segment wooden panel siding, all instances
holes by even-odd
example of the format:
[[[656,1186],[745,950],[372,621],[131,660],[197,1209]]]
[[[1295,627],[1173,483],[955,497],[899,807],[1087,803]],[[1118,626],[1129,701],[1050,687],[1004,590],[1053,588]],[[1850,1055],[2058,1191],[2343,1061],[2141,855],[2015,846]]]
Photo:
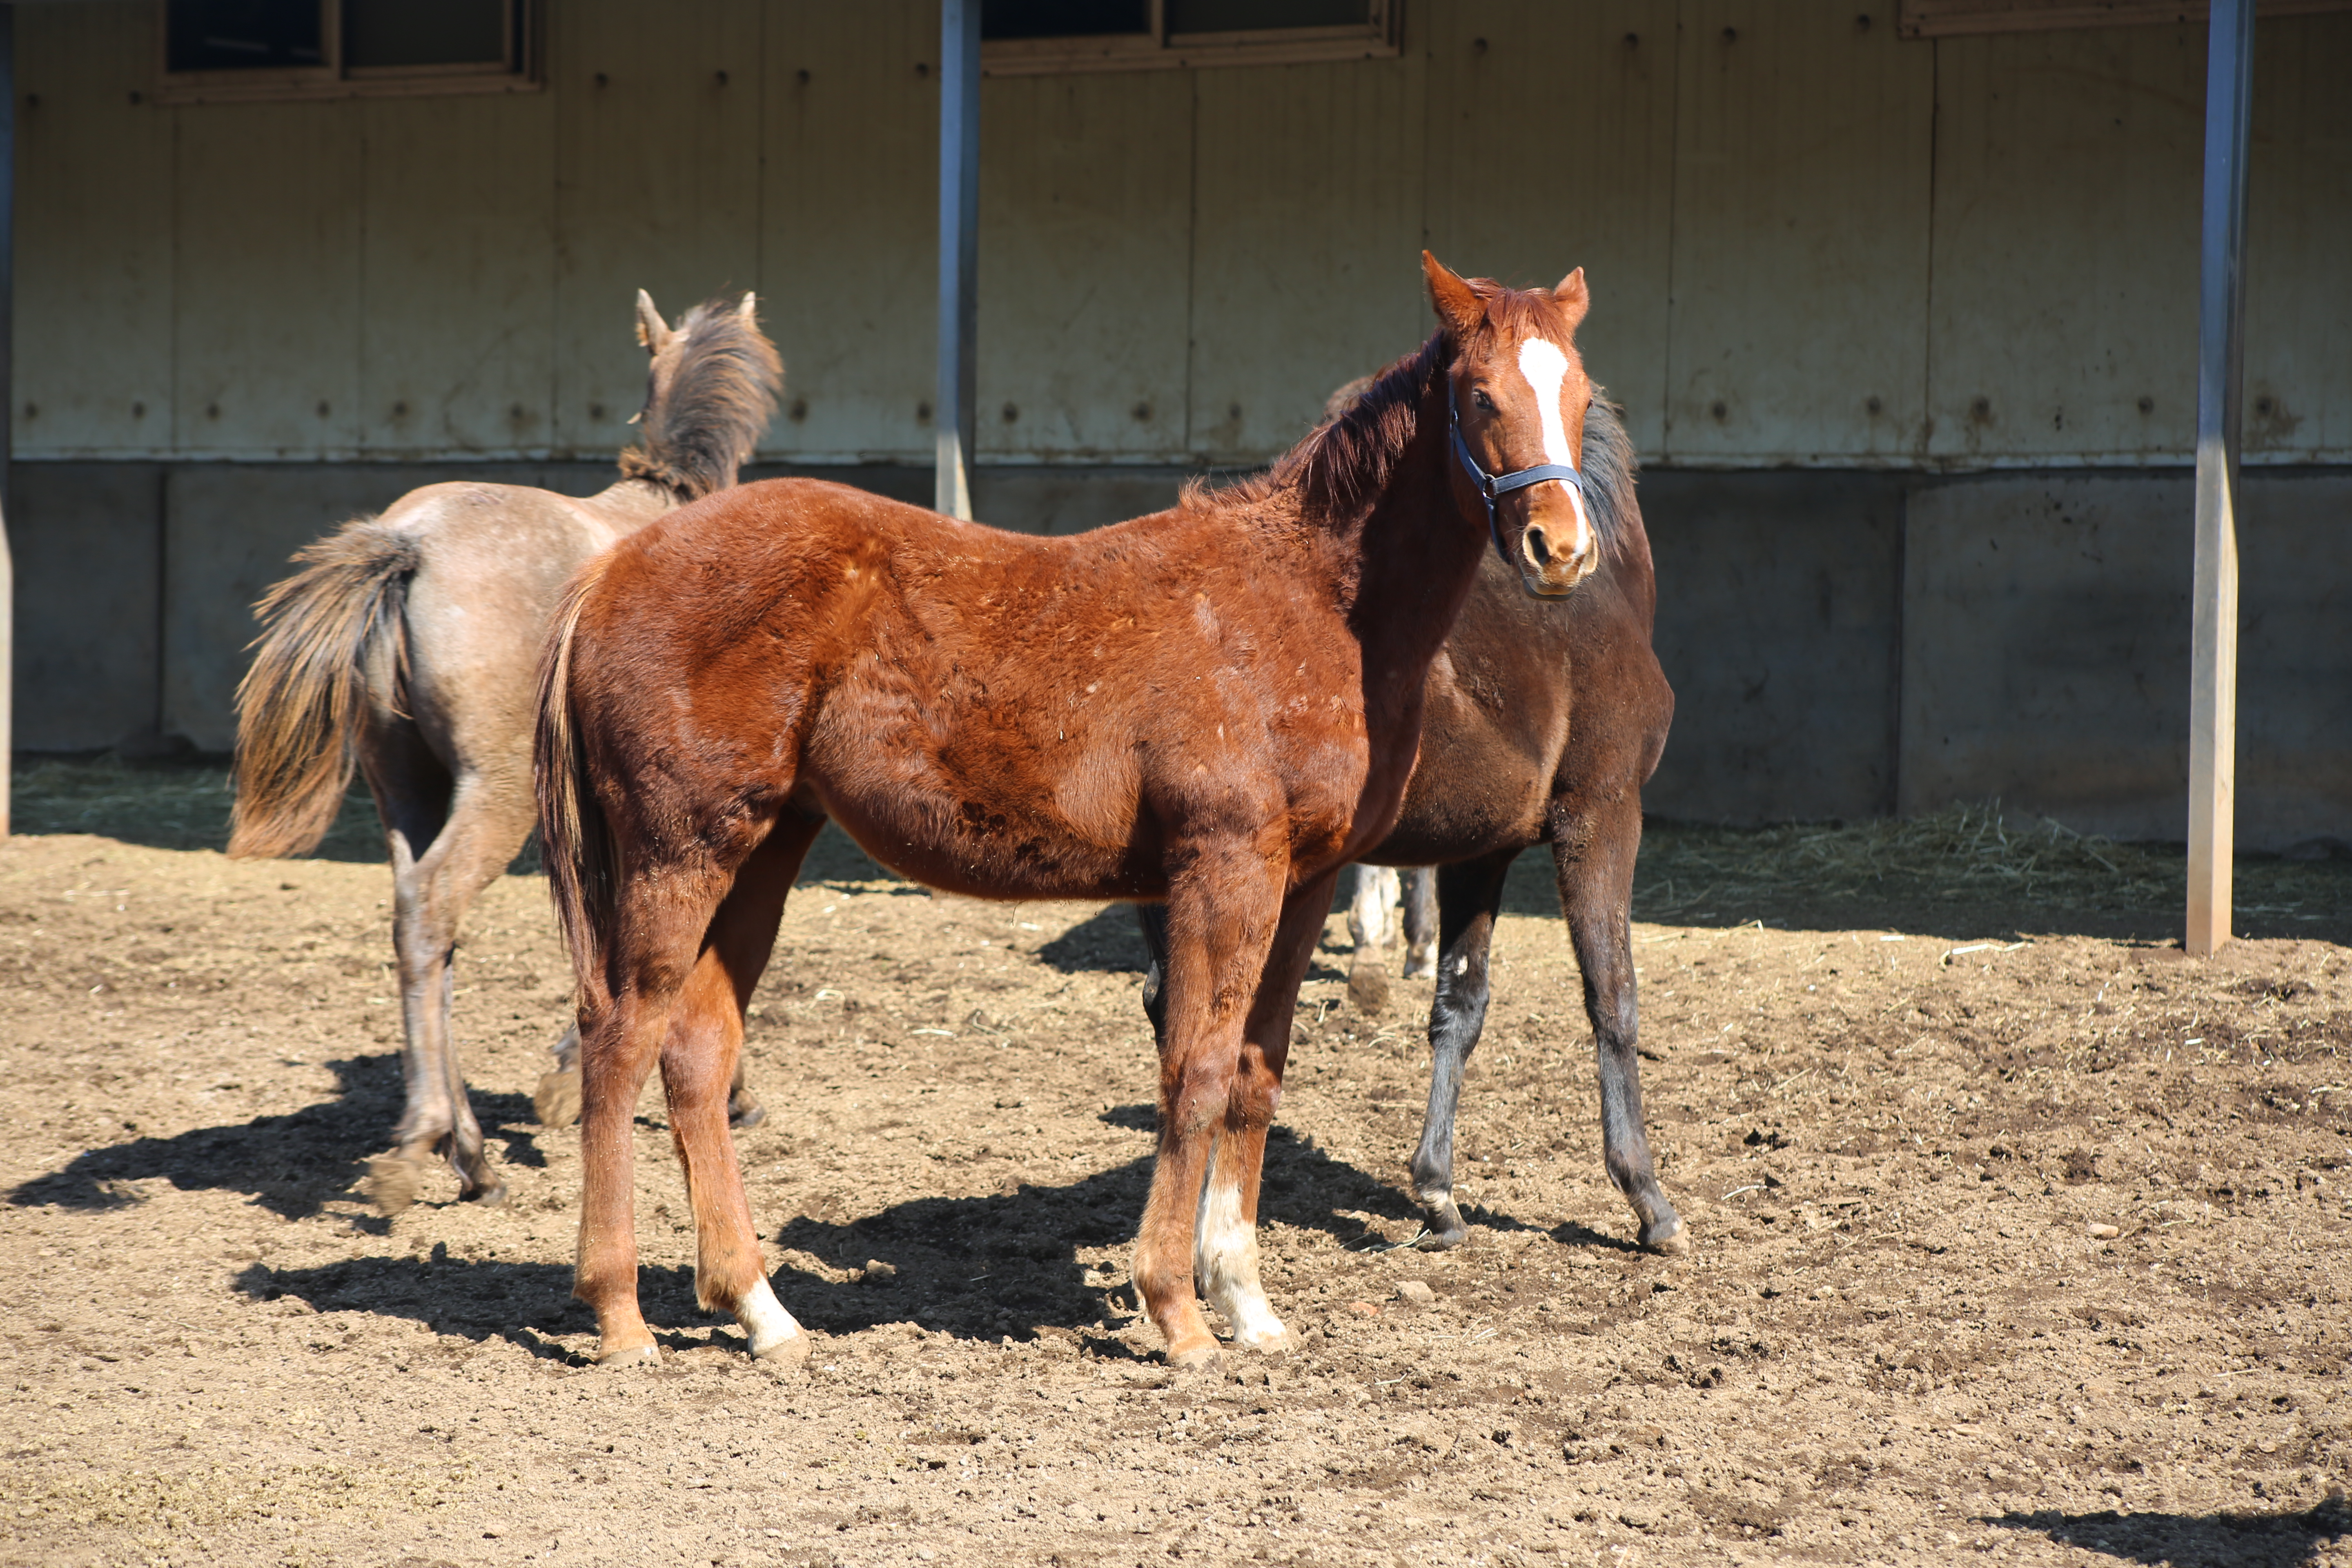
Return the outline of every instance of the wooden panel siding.
[[[1429,327],[1414,255],[1424,242],[1462,268],[1537,284],[1586,265],[1597,303],[1585,347],[1653,467],[1968,468],[2188,462],[2202,32],[2192,25],[1902,40],[1889,7],[1792,0],[1411,0],[1399,57],[1376,60],[991,79],[982,90],[982,455],[993,463],[1193,465],[1263,462],[1309,426],[1330,387],[1414,346]],[[788,368],[787,403],[761,449],[770,460],[929,465],[939,20],[935,0],[821,6],[726,0],[656,12],[611,0],[548,6],[545,89],[502,97],[157,106],[152,0],[22,7],[16,451],[26,459],[611,458],[643,395],[643,361],[626,333],[639,285],[672,312],[721,289],[756,287]],[[2246,456],[2252,464],[2352,464],[2352,13],[2267,16],[2259,28],[2249,244]]]
[[[708,0],[659,12],[617,4],[557,5],[548,18],[551,83],[556,100],[556,446],[571,453],[609,453],[625,444],[645,393],[644,358],[635,349],[615,353],[616,335],[628,331],[635,290],[646,288],[667,317],[721,289],[753,288],[758,279],[762,11],[758,0]]]
[[[1574,265],[1585,268],[1596,303],[1580,342],[1588,368],[1628,410],[1628,426],[1642,451],[1657,453],[1664,437],[1666,317],[1671,243],[1677,6],[1669,0],[1599,0],[1570,6],[1546,0],[1473,0],[1432,9],[1427,21],[1430,66],[1427,205],[1432,248],[1451,265],[1520,285],[1550,285]]]
[[[2244,402],[2245,461],[2341,462],[2352,449],[2352,14],[2263,20],[2254,53],[2253,147],[2249,173]]]
[[[1256,461],[1282,450],[1314,425],[1331,389],[1417,347],[1435,326],[1421,282],[1424,51],[1410,47],[1402,59],[1193,71],[1195,167],[1189,450],[1199,458],[1223,463]]]
[[[1184,445],[1192,138],[1165,132],[1190,125],[1194,85],[1186,72],[1158,71],[989,79],[982,94],[977,453],[986,458],[1154,458]]]
[[[349,102],[215,104],[159,110],[175,120],[174,452],[182,456],[263,458],[352,455],[361,444],[362,168],[361,119]]]
[[[762,455],[801,460],[877,459],[930,465],[935,353],[939,18],[935,5],[775,7],[767,17],[760,214],[761,319],[786,360],[786,412],[769,426]]]
[[[1665,455],[1723,466],[1797,461],[1901,463],[1923,445],[1933,102],[1932,51],[1897,38],[1890,17],[1841,5],[1763,0],[1691,0],[1683,7]]]
[[[369,457],[426,458],[455,453],[528,455],[551,446],[555,389],[554,104],[542,93],[370,100],[361,107],[365,147],[362,387],[363,445]],[[625,302],[608,301],[603,320],[581,324],[604,359],[625,366],[632,322]]]
[[[20,98],[17,116],[16,312],[15,322],[15,448],[19,455],[104,455],[170,446],[173,413],[172,326],[173,316],[172,118],[135,99],[150,85],[155,11],[146,4],[119,3],[55,7],[36,25],[20,22]]]
[[[1958,37],[1936,43],[1943,117],[1938,132],[1936,292],[1931,313],[1931,453],[1943,458],[2026,459],[2074,454],[2137,462],[2189,450],[2194,432],[2200,171],[2203,132],[2204,29],[2169,26]]]

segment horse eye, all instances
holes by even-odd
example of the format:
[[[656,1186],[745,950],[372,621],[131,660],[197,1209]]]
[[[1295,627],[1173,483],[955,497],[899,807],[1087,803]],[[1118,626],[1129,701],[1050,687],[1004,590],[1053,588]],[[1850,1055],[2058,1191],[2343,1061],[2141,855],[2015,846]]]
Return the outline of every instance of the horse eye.
[[[1486,392],[1483,389],[1475,389],[1473,395],[1474,405],[1483,411],[1490,412],[1494,411],[1494,404]]]

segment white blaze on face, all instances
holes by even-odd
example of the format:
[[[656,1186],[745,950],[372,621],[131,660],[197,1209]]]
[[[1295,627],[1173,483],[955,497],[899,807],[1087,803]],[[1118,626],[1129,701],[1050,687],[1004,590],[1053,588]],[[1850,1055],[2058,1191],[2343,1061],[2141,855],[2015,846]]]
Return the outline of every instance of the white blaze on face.
[[[1532,391],[1539,415],[1546,463],[1574,467],[1575,461],[1567,436],[1562,400],[1569,361],[1560,348],[1546,339],[1531,338],[1523,341],[1518,356],[1518,368]],[[1591,547],[1591,531],[1579,486],[1565,480],[1555,480],[1568,495],[1578,525],[1574,553],[1582,556]]]

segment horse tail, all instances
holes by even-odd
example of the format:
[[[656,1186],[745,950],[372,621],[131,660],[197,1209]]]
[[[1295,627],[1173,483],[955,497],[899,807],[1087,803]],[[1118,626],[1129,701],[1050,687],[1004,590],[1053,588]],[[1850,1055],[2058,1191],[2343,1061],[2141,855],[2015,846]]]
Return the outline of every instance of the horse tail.
[[[273,586],[255,607],[265,630],[253,645],[256,660],[237,686],[235,791],[228,853],[234,858],[296,856],[316,847],[340,811],[356,761],[355,738],[372,703],[395,712],[404,710],[407,668],[404,610],[408,582],[421,562],[415,537],[372,519],[353,521],[294,555],[304,569]]]
[[[584,998],[603,995],[603,963],[614,917],[618,879],[614,839],[593,785],[573,709],[571,649],[585,599],[602,579],[604,557],[591,562],[568,585],[541,652],[538,673],[538,718],[534,742],[534,771],[543,858],[558,917]]]
[[[751,455],[783,384],[783,367],[776,348],[759,330],[755,314],[756,296],[747,292],[738,303],[716,298],[689,310],[655,352],[646,405],[637,418],[644,440],[620,453],[622,474],[662,484],[681,501],[690,501],[734,484],[740,465]],[[640,341],[646,340],[652,301],[640,291]]]

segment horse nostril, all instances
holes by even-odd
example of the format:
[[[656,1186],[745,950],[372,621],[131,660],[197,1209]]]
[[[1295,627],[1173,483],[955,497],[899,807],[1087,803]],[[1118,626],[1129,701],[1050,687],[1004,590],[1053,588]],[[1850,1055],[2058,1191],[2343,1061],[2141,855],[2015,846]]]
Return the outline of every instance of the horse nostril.
[[[1551,553],[1543,532],[1530,528],[1526,534],[1530,554],[1539,567],[1549,564]]]

